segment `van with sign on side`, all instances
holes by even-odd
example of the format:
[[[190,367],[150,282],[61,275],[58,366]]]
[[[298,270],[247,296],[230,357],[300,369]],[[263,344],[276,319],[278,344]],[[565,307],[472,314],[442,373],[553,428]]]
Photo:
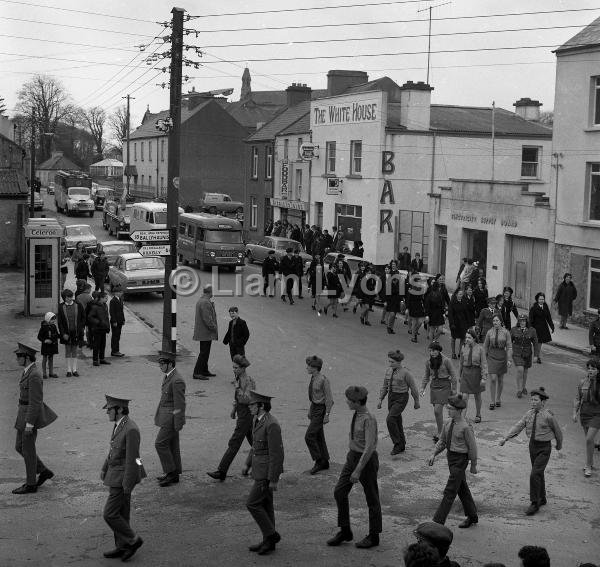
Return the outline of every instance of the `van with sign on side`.
[[[227,266],[234,272],[237,266],[244,266],[245,248],[242,236],[242,226],[239,221],[226,217],[205,213],[185,213],[180,215],[179,220],[178,251],[178,260],[187,264],[195,261],[202,270],[209,266]]]
[[[140,202],[131,205],[129,233],[140,230],[163,230],[167,228],[167,203],[145,202]],[[180,215],[185,211],[179,206],[179,213]]]

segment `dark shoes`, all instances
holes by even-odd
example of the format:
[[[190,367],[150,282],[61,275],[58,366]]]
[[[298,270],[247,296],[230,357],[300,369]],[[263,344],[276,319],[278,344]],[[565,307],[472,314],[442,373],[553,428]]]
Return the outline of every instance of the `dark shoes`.
[[[348,528],[342,529],[332,538],[327,541],[327,546],[339,546],[341,543],[350,541],[353,539],[353,535],[352,531]]]
[[[275,533],[269,536],[262,542],[260,544],[249,546],[249,550],[258,553],[258,555],[266,555],[275,550],[276,549],[276,545],[281,539],[279,532],[275,532]]]
[[[387,329],[387,333],[390,334],[395,334],[395,332],[392,328],[388,327]]]
[[[104,552],[103,555],[106,558],[117,558],[121,557],[124,553],[126,549],[124,549],[117,548],[110,551]]]
[[[98,366],[100,365],[98,361],[94,361],[93,364],[93,366]],[[68,378],[70,375],[70,373],[67,373]]]
[[[173,484],[175,484],[179,483],[179,474],[177,473],[169,473],[161,480],[159,480],[159,486],[162,487],[167,487]]]
[[[207,472],[208,476],[209,476],[214,479],[222,482],[226,479],[226,474],[218,470],[217,471],[211,472]]]
[[[537,362],[539,364],[543,363],[542,362],[540,357],[537,357],[536,363]]]
[[[54,474],[51,470],[47,469],[40,473],[37,482],[37,487],[39,487],[43,485],[45,481],[50,479],[53,478]]]
[[[124,354],[119,352],[115,352],[117,353],[111,353],[111,356],[114,357],[124,357]]]
[[[128,561],[136,552],[141,546],[142,546],[143,542],[142,538],[138,536],[133,544],[127,546],[127,547],[123,552],[120,559],[124,562]]]
[[[363,549],[368,549],[379,545],[380,542],[378,534],[370,534],[364,537],[361,541],[355,543],[355,547]]]
[[[322,461],[316,461],[314,465],[310,471],[310,474],[313,475],[323,470],[325,470],[329,469],[329,462],[325,461],[321,462]]]
[[[472,518],[468,517],[457,526],[460,528],[468,528],[472,525],[474,525],[478,523],[478,518]]]
[[[396,444],[393,448],[393,449],[390,454],[391,455],[393,456],[404,452],[405,450],[405,448],[401,446],[397,445]]]
[[[78,372],[77,371],[73,371],[72,374],[73,377],[78,377],[80,376]]]
[[[204,374],[193,374],[193,379],[202,380],[209,380],[209,377]]]
[[[535,515],[539,510],[539,506],[535,503],[531,503],[525,513],[529,516]]]
[[[13,494],[24,494],[33,493],[37,492],[37,485],[31,485],[23,484],[23,485],[17,488],[12,491]]]
[[[49,376],[51,378],[58,378],[58,374],[54,373],[50,373]]]
[[[210,377],[215,377],[216,375],[216,374],[209,371],[201,374],[205,375],[203,376]]]
[[[67,372],[66,375],[66,377],[72,377],[72,372]],[[95,362],[94,361],[94,365],[96,366],[99,364]]]
[[[103,359],[99,361],[99,364],[102,365],[108,365],[112,364],[104,359]]]

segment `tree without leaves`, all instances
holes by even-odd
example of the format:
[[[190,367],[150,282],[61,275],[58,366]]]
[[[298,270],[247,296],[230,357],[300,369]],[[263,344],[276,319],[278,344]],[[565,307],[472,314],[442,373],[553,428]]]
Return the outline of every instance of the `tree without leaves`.
[[[98,159],[102,159],[105,147],[104,139],[104,128],[107,118],[105,110],[99,107],[93,107],[83,111],[84,122],[89,132],[93,138],[96,146],[96,151]]]
[[[553,126],[554,114],[553,110],[549,110],[551,111],[547,111],[541,112],[540,117],[540,123],[545,125],[551,127]]]
[[[119,107],[109,116],[108,120],[114,140],[114,145],[122,153],[123,143],[127,136],[128,125],[127,120],[127,107],[124,105]]]

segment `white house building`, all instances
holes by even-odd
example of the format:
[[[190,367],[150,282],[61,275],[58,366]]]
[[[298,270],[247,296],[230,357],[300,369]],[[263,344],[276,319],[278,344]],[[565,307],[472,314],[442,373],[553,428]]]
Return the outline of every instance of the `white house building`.
[[[116,159],[108,158],[90,165],[90,175],[100,177],[120,178],[123,176],[124,170],[123,162]]]
[[[554,163],[553,182],[557,188],[554,282],[556,287],[566,272],[572,273],[574,282],[578,290],[578,296],[574,304],[574,317],[581,322],[596,317],[600,304],[600,57],[600,17],[556,50],[557,59],[553,141]]]

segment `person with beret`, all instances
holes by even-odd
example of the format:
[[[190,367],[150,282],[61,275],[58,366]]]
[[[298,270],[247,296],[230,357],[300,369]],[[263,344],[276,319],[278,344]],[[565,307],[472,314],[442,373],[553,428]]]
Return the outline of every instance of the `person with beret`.
[[[65,345],[65,354],[67,365],[67,377],[73,376],[78,377],[77,366],[77,351],[78,345],[82,344],[86,319],[86,315],[84,309],[80,304],[75,302],[72,290],[68,289],[64,289],[61,293],[63,301],[58,307],[57,318],[60,337],[60,343]]]
[[[383,384],[380,393],[380,400],[376,408],[381,409],[383,400],[388,396],[388,414],[386,422],[390,437],[393,443],[392,456],[405,451],[406,441],[403,426],[402,414],[408,402],[410,392],[414,401],[414,409],[420,408],[418,387],[414,378],[402,365],[405,355],[399,350],[390,350],[388,354],[389,366],[386,371]]]
[[[436,456],[446,448],[449,471],[449,477],[444,492],[442,501],[434,515],[433,521],[443,525],[451,509],[457,494],[463,507],[466,519],[459,524],[459,528],[466,528],[478,523],[478,517],[477,510],[466,480],[466,470],[469,460],[471,464],[470,469],[471,474],[477,474],[477,446],[473,429],[470,423],[465,420],[463,412],[467,404],[461,393],[449,397],[446,408],[449,418],[444,424],[440,437],[428,462],[431,467],[434,463]]]
[[[439,562],[432,565],[432,567],[461,567],[458,563],[450,560],[447,556],[450,546],[453,540],[453,534],[451,530],[445,526],[435,522],[428,521],[418,525],[414,532],[413,532],[418,542],[423,542],[427,543],[437,550],[439,557]]]
[[[105,395],[106,403],[103,407],[106,411],[110,422],[114,422],[113,432],[111,436],[109,452],[102,467],[100,478],[109,489],[109,495],[103,513],[103,518],[114,533],[115,549],[102,553],[107,558],[120,558],[125,562],[133,556],[143,543],[142,539],[130,526],[131,495],[134,488],[146,475],[140,456],[140,432],[138,427],[129,417],[129,399],[120,398]]]
[[[545,300],[545,294],[539,291],[535,296],[535,301],[529,312],[529,323],[536,331],[538,341],[535,353],[537,363],[541,365],[541,348],[542,344],[547,343],[551,341],[551,333],[554,333],[555,329],[551,314],[548,306]]]
[[[212,340],[218,340],[218,326],[215,308],[212,298],[213,296],[213,290],[212,285],[206,285],[203,289],[203,295],[198,299],[195,309],[195,319],[193,340],[200,342],[199,353],[193,372],[193,379],[207,380],[216,375],[209,370],[208,365]]]
[[[579,419],[584,432],[586,443],[586,465],[584,468],[584,477],[592,477],[595,440],[600,428],[600,378],[599,374],[600,362],[596,359],[589,359],[586,364],[586,375],[580,382],[578,386],[573,408],[573,421],[575,422]]]
[[[239,354],[240,355],[245,356],[245,347],[250,335],[246,321],[239,317],[239,309],[235,305],[229,308],[230,322],[229,320],[228,329],[223,340],[223,344],[229,345],[231,359],[233,360],[234,356]]]
[[[282,284],[285,280],[285,293],[282,288],[281,301],[286,302],[286,294],[289,299],[290,305],[294,304],[293,296],[292,293],[295,279],[297,278],[296,273],[296,263],[293,257],[293,249],[290,247],[286,249],[286,255],[281,258],[280,267],[283,279]]]
[[[487,333],[493,326],[493,320],[494,316],[499,316],[501,321],[501,315],[497,307],[497,301],[495,297],[491,296],[487,298],[487,307],[482,309],[481,310],[477,318],[477,326],[479,330],[479,342],[482,343],[485,339]]]
[[[550,458],[552,448],[551,443],[552,438],[556,440],[556,449],[560,452],[563,442],[563,436],[561,428],[553,414],[545,408],[545,404],[549,397],[544,388],[540,387],[530,392],[530,403],[531,409],[512,427],[504,438],[500,440],[499,445],[503,446],[508,439],[515,437],[524,429],[529,437],[529,451],[532,468],[530,476],[530,505],[526,511],[526,515],[533,515],[537,513],[540,507],[547,504],[544,472]]]
[[[13,490],[12,494],[22,494],[35,493],[40,486],[47,480],[52,479],[55,473],[48,469],[37,455],[36,446],[37,431],[51,424],[57,419],[57,414],[43,402],[43,382],[42,377],[35,363],[36,359],[36,349],[19,342],[15,352],[19,366],[24,368],[19,385],[19,394],[18,411],[15,423],[16,437],[15,449],[24,459],[26,471],[26,483]]]
[[[111,357],[121,357],[125,356],[120,352],[120,341],[122,328],[125,323],[123,304],[123,290],[121,284],[117,284],[112,287],[112,297],[109,304],[109,310],[111,329]]]
[[[491,401],[489,407],[490,411],[501,407],[501,396],[503,389],[503,381],[505,375],[512,364],[513,355],[510,331],[503,327],[501,313],[496,313],[492,319],[492,326],[485,335],[483,347],[487,360],[488,371],[490,379],[490,393]]]
[[[328,378],[320,373],[324,362],[320,357],[314,355],[306,358],[307,372],[310,377],[308,388],[308,395],[310,406],[308,414],[309,424],[305,436],[305,441],[314,464],[309,473],[314,475],[320,471],[329,469],[329,454],[324,434],[324,425],[329,423],[329,416],[334,403]]]
[[[182,472],[180,448],[180,433],[185,423],[185,411],[186,407],[185,392],[186,387],[185,382],[175,368],[176,358],[174,353],[167,351],[160,351],[158,362],[161,371],[164,375],[161,387],[161,397],[155,415],[155,425],[160,428],[155,441],[155,448],[159,457],[164,474],[158,477],[159,485],[165,487],[179,482],[179,476]]]
[[[513,360],[517,373],[516,377],[517,391],[516,396],[520,398],[528,393],[526,386],[528,370],[532,365],[533,354],[536,350],[537,344],[537,334],[534,328],[529,326],[527,315],[523,314],[518,314],[517,325],[511,329],[510,334],[513,353]]]
[[[420,395],[424,396],[427,385],[431,382],[430,387],[430,399],[431,403],[434,407],[434,412],[437,428],[437,434],[433,436],[434,443],[437,443],[443,426],[443,409],[445,404],[447,404],[449,396],[457,391],[457,377],[456,372],[450,360],[442,355],[443,346],[439,343],[435,341],[429,344],[429,357],[425,364],[425,372],[421,387]]]
[[[272,397],[250,390],[249,395],[249,408],[254,420],[252,433],[251,472],[254,483],[246,502],[246,507],[261,530],[264,539],[259,543],[249,546],[249,550],[264,556],[274,551],[281,537],[275,528],[275,520],[273,502],[273,492],[277,490],[279,478],[283,471],[284,451],[280,426],[277,420],[270,414]]]
[[[269,293],[269,297],[274,297],[275,283],[276,274],[279,270],[279,263],[275,255],[275,250],[269,250],[267,256],[263,262],[262,266],[263,288],[263,296],[267,296],[267,290]]]
[[[363,488],[369,512],[369,534],[354,545],[358,548],[367,549],[379,545],[382,528],[382,516],[377,478],[379,466],[378,454],[376,450],[377,442],[377,419],[371,415],[366,406],[368,391],[363,386],[349,386],[345,392],[346,402],[350,410],[354,412],[351,423],[349,441],[349,452],[334,491],[338,512],[338,525],[340,529],[336,535],[327,541],[328,546],[338,546],[342,543],[354,539],[350,524],[349,501],[348,496],[355,483],[360,482]]]
[[[465,395],[468,403],[469,395],[473,395],[475,399],[476,412],[475,423],[481,423],[482,392],[485,390],[485,385],[487,380],[488,370],[487,362],[484,350],[477,340],[478,333],[475,328],[470,328],[465,335],[465,343],[461,352],[459,363],[460,391]]]
[[[255,390],[256,386],[254,379],[248,375],[246,370],[250,363],[244,355],[237,354],[232,358],[235,381],[233,408],[229,416],[236,421],[235,429],[229,441],[227,450],[223,456],[216,471],[207,473],[210,477],[220,481],[224,481],[230,466],[246,438],[252,448],[252,433],[253,419],[249,408],[250,398],[250,391]],[[247,476],[251,463],[251,456],[250,454],[242,471],[243,476]]]

